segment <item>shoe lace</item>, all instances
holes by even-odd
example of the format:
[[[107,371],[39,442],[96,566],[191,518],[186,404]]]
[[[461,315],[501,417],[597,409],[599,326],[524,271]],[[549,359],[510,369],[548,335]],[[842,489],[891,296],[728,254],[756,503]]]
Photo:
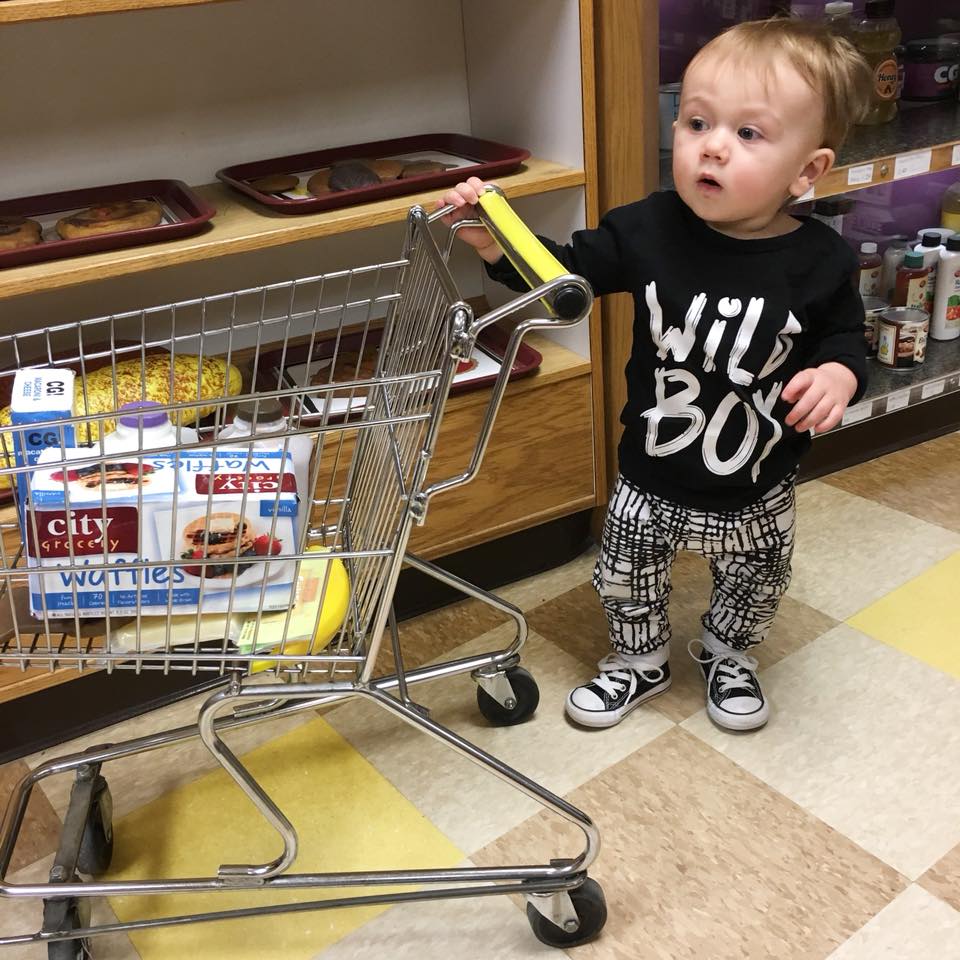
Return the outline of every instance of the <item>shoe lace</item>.
[[[758,667],[758,660],[745,654],[736,654],[732,652],[716,653],[706,648],[699,639],[688,642],[688,650],[693,658],[703,665],[717,662],[718,687],[722,693],[734,689],[744,689],[756,693],[756,683],[755,672]],[[693,652],[692,646],[696,642],[701,648],[699,655]]]
[[[664,677],[664,670],[660,667],[633,665],[624,661],[620,655],[614,653],[606,656],[598,662],[599,675],[594,679],[593,683],[607,694],[615,695],[625,689],[629,684],[631,673],[641,675],[647,682],[654,683],[658,682]]]

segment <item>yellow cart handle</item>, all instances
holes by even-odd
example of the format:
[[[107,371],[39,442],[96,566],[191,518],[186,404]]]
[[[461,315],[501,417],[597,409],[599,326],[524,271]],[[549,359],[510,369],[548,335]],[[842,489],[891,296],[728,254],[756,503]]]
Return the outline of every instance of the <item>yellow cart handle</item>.
[[[479,198],[478,211],[481,220],[501,249],[526,282],[532,289],[568,275],[569,271],[549,251],[524,223],[509,204],[500,188],[488,183]],[[571,320],[584,314],[589,307],[588,294],[579,286],[562,284],[544,297],[544,301],[554,314],[564,320]]]

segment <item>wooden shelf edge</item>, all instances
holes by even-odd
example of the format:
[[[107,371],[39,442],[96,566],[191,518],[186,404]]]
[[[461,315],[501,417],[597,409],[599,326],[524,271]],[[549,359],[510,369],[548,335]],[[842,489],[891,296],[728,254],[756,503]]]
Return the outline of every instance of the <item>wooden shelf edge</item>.
[[[103,14],[173,7],[192,6],[224,2],[228,0],[1,0],[0,5],[0,23],[18,23],[70,18]]]
[[[225,185],[217,183],[193,188],[217,208],[218,213],[204,231],[193,236],[167,242],[0,270],[0,300],[69,287],[83,283],[279,246],[300,241],[331,236],[403,221],[410,207],[417,203],[432,207],[440,192],[436,190],[324,213],[292,216],[271,213],[258,208]],[[498,179],[508,197],[515,198],[584,185],[585,171],[532,157],[520,172]]]
[[[887,156],[835,168],[815,187],[814,198],[819,199],[850,193],[886,183],[893,183],[955,168],[960,179],[960,139],[931,146],[923,146]],[[897,176],[898,163],[907,171]],[[910,172],[911,162],[916,157],[914,170]],[[852,170],[856,182],[849,183]],[[926,153],[930,154],[929,163],[924,162]]]
[[[534,526],[569,515],[578,511],[591,509],[597,505],[595,496],[584,496],[576,499],[515,520],[485,528],[477,533],[455,538],[439,543],[417,548],[415,552],[427,559],[436,559]],[[429,515],[426,528],[429,529]]]

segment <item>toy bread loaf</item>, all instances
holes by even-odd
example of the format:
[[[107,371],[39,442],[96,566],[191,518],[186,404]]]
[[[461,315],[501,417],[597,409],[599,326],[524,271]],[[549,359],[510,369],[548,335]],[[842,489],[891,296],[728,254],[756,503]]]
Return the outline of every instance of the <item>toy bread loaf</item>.
[[[242,376],[238,369],[221,358],[190,355],[176,355],[173,365],[173,388],[171,397],[171,357],[166,353],[120,361],[114,366],[105,366],[88,374],[85,379],[77,376],[74,389],[74,410],[76,415],[112,413],[125,403],[146,399],[164,403],[200,401],[197,406],[184,408],[181,412],[181,425],[191,424],[214,411],[217,400],[239,394],[242,388]],[[117,424],[114,418],[77,425],[76,438],[79,444],[95,441],[99,436],[101,423],[106,434],[112,432]],[[12,438],[3,436],[0,452],[0,465],[14,466]],[[11,426],[10,408],[0,409],[0,428]],[[0,476],[0,490],[9,487],[9,477]]]

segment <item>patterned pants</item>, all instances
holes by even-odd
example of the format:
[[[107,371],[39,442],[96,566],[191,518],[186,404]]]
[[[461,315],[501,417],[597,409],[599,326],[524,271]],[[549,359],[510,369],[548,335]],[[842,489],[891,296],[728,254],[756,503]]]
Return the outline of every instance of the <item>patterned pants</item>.
[[[795,528],[795,477],[789,477],[755,503],[738,511],[710,512],[684,507],[638,489],[620,475],[611,498],[593,580],[606,614],[612,647],[622,654],[641,655],[663,650],[671,639],[667,610],[672,562],[680,549],[694,552],[708,558],[715,583],[709,609],[702,619],[704,630],[731,648],[743,650],[764,640],[789,583]]]

